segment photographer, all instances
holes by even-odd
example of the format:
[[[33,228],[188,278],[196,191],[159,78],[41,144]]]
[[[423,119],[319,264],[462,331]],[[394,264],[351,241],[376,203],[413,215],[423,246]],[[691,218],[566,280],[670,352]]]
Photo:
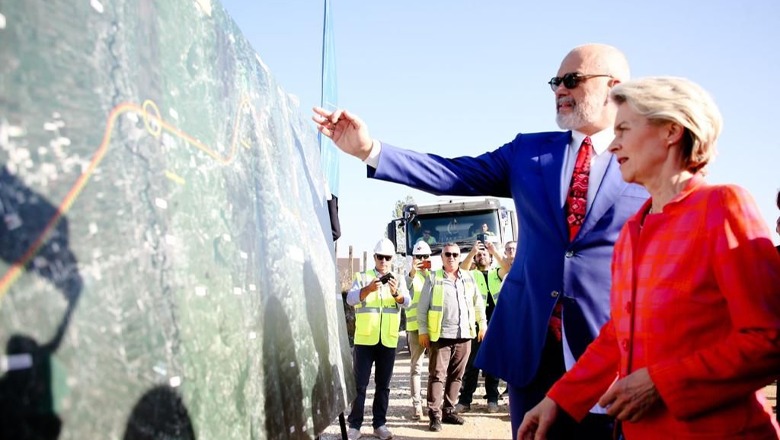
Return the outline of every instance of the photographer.
[[[347,303],[355,307],[356,327],[354,342],[354,369],[357,392],[348,420],[349,425],[348,438],[352,440],[359,438],[364,416],[364,407],[367,388],[372,368],[375,363],[375,383],[376,387],[373,405],[373,421],[374,435],[382,440],[391,439],[393,435],[386,426],[386,418],[389,399],[389,387],[393,369],[400,325],[401,307],[406,307],[412,302],[404,281],[396,279],[390,271],[395,252],[393,244],[387,239],[382,239],[376,245],[374,251],[375,269],[355,274],[353,284],[347,295]]]
[[[417,318],[417,307],[425,280],[430,276],[431,262],[431,249],[427,243],[419,241],[414,245],[412,264],[407,279],[407,286],[411,293],[411,305],[405,309],[407,319],[406,328],[411,358],[410,379],[410,387],[413,410],[412,420],[419,420],[424,417],[421,398],[421,372],[423,360],[424,347],[420,345]]]
[[[476,241],[460,266],[462,270],[470,270],[473,261],[476,267],[472,272],[477,286],[486,306],[486,318],[489,327],[490,318],[497,302],[503,280],[510,267],[508,263],[498,252],[493,243]],[[480,346],[480,341],[476,337],[472,341],[471,352],[467,364],[458,404],[456,406],[456,412],[461,413],[470,411],[474,393],[478,384],[479,371],[473,364]],[[484,374],[487,404],[487,412],[494,413],[499,411],[498,403],[499,395],[499,379],[489,374]],[[492,268],[494,257],[499,262],[500,268]]]

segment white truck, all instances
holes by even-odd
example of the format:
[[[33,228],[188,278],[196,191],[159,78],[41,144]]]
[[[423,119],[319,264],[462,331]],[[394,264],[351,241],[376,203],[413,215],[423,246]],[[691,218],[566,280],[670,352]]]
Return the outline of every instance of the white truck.
[[[440,254],[444,244],[451,242],[458,244],[464,254],[470,250],[476,240],[492,242],[500,247],[508,241],[517,240],[518,229],[515,212],[503,206],[498,198],[480,197],[444,199],[433,203],[404,205],[403,217],[392,220],[387,227],[388,238],[395,244],[397,253],[410,257],[416,241],[424,240],[429,244],[434,255]],[[432,263],[441,267],[441,259],[435,258]]]

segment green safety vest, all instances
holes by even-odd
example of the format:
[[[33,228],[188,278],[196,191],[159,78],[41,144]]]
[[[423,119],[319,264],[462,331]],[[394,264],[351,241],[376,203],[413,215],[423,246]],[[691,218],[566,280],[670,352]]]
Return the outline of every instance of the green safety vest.
[[[411,294],[412,296],[410,305],[405,308],[406,318],[406,331],[418,331],[419,328],[417,320],[417,311],[420,295],[425,282],[426,277],[423,273],[423,271],[416,271],[414,278],[412,280],[412,285]]]
[[[490,293],[493,299],[493,303],[497,304],[502,282],[498,275],[498,269],[492,269],[488,271],[488,278],[486,283],[484,274],[478,270],[472,270],[477,285],[483,297],[486,307],[488,303],[487,295]]]
[[[400,309],[392,295],[388,284],[384,284],[376,291],[372,292],[362,301],[354,306],[356,316],[354,342],[357,345],[375,345],[380,342],[380,335],[382,345],[391,348],[397,348],[400,324]],[[355,273],[354,280],[359,281],[361,288],[369,284],[376,276],[375,270]]]
[[[428,334],[431,341],[437,341],[441,334],[441,326],[443,318],[443,312],[444,292],[443,285],[446,278],[445,272],[441,269],[435,272],[433,279],[432,294],[430,306],[428,313]],[[477,294],[475,281],[472,274],[468,271],[460,271],[466,292],[465,293],[466,299],[472,298]],[[476,328],[475,324],[477,317],[472,315],[476,312],[474,308],[467,308],[471,338],[476,337]]]

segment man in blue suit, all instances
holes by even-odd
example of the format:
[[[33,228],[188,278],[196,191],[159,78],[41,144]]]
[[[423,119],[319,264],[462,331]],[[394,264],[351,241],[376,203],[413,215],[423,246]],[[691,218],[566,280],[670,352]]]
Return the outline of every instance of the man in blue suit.
[[[444,158],[397,148],[372,139],[364,122],[343,109],[331,112],[315,107],[317,128],[344,151],[366,161],[369,177],[400,183],[435,194],[513,197],[519,221],[520,235],[515,261],[502,289],[500,306],[495,309],[490,328],[479,352],[475,365],[488,373],[504,379],[509,385],[513,439],[524,414],[543,398],[551,385],[575,362],[608,319],[611,257],[615,240],[626,219],[637,211],[648,195],[641,187],[627,184],[622,180],[617,162],[607,150],[612,138],[616,106],[608,98],[610,88],[629,78],[629,67],[624,55],[612,46],[590,44],[575,48],[565,56],[556,75],[548,82],[555,94],[556,120],[562,132],[518,134],[515,139],[495,150],[476,157]],[[596,408],[580,425],[566,418],[555,426],[550,438],[611,439],[611,422],[600,408]]]

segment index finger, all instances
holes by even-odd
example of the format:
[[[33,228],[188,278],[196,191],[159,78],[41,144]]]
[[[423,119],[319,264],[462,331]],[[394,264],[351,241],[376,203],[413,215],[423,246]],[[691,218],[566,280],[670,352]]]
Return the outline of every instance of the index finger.
[[[319,115],[328,119],[333,112],[330,111],[318,106],[316,106],[312,108],[314,112]]]

